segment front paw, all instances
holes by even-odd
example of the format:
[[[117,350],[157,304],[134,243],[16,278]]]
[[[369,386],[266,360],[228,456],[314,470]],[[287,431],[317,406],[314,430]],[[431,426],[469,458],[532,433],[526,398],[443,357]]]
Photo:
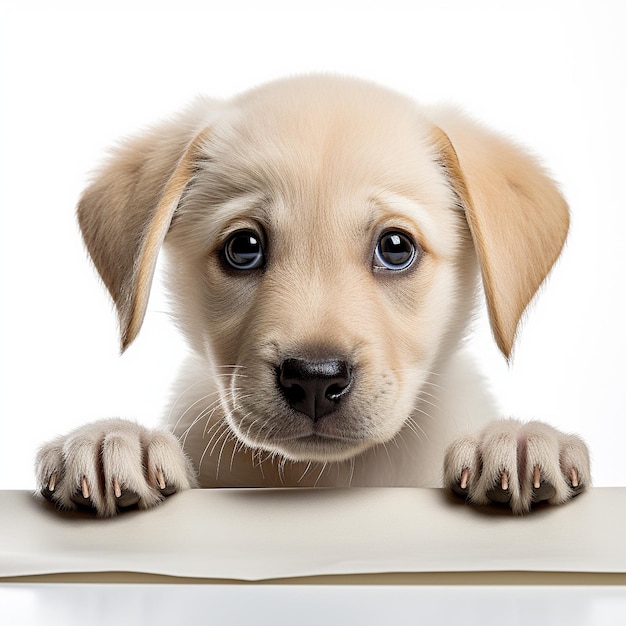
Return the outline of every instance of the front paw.
[[[97,421],[81,427],[42,446],[37,455],[36,466],[38,492],[61,508],[72,510],[80,506],[92,507],[100,517],[109,517],[128,507],[136,505],[144,509],[153,507],[167,495],[192,487],[195,483],[194,471],[177,440],[170,432],[148,429],[132,422],[119,419]]]
[[[591,483],[589,453],[586,445],[578,436],[565,434],[541,422],[522,423],[515,420],[501,420],[490,423],[477,437],[470,436],[461,438],[449,446],[444,460],[444,483],[454,492],[475,504],[502,503],[508,504],[515,513],[522,514],[528,512],[534,503],[546,501],[552,504],[562,504],[588,487]]]

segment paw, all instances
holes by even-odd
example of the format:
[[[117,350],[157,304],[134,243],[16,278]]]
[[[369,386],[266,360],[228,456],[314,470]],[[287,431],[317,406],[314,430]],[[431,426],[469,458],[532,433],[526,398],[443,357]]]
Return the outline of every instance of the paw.
[[[457,494],[475,504],[502,503],[508,504],[515,513],[522,514],[528,512],[534,503],[546,501],[552,504],[562,504],[581,492],[590,485],[590,464],[587,446],[579,437],[565,434],[541,422],[522,423],[515,420],[501,420],[490,423],[477,437],[464,437],[454,442],[447,450],[444,463],[444,484]]]
[[[118,419],[100,421],[83,426],[42,446],[37,455],[36,464],[37,489],[40,494],[54,503],[60,508],[72,510],[80,506],[92,507],[101,517],[109,517],[128,507],[136,505],[143,509],[152,508],[168,495],[195,486],[195,472],[175,436],[165,431],[148,429],[132,422]]]

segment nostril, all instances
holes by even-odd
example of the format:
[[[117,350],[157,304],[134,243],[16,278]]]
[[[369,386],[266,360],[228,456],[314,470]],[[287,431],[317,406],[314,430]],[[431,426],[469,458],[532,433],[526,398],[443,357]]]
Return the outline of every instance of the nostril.
[[[293,409],[306,415],[314,421],[336,410],[339,404],[349,391],[352,380],[352,369],[346,361],[338,359],[312,360],[292,358],[284,360],[278,371],[278,382],[284,397]]]
[[[345,384],[334,384],[329,387],[326,392],[326,397],[330,400],[338,401],[348,390],[349,382]]]
[[[299,385],[291,381],[286,380],[281,375],[280,379],[280,383],[284,394],[287,398],[290,403],[297,402],[302,402],[305,398],[306,394],[304,389]]]

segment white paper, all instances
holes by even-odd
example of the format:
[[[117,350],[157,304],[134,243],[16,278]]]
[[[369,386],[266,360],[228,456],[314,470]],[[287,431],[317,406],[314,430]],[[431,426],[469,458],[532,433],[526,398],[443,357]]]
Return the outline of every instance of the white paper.
[[[502,571],[626,573],[626,488],[595,488],[562,507],[543,507],[522,518],[500,509],[471,507],[436,489],[351,489],[315,490],[192,490],[172,497],[154,511],[131,511],[106,521],[86,514],[61,514],[24,491],[0,491],[0,577],[83,572],[133,572],[184,577],[254,580],[322,575],[402,572],[485,572]]]

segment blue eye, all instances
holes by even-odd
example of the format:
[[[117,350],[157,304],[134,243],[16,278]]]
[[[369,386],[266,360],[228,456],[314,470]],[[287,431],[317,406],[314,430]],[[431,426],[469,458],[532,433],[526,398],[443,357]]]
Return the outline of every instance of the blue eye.
[[[252,231],[243,230],[238,231],[231,235],[227,241],[223,252],[225,260],[233,269],[242,270],[247,270],[256,269],[262,266],[265,262],[265,258],[263,248],[260,237]]]
[[[386,231],[381,236],[378,241],[375,251],[375,256],[373,265],[375,270],[389,270],[396,271],[405,269],[411,265],[418,256],[418,250],[416,245],[408,235],[399,231]]]

